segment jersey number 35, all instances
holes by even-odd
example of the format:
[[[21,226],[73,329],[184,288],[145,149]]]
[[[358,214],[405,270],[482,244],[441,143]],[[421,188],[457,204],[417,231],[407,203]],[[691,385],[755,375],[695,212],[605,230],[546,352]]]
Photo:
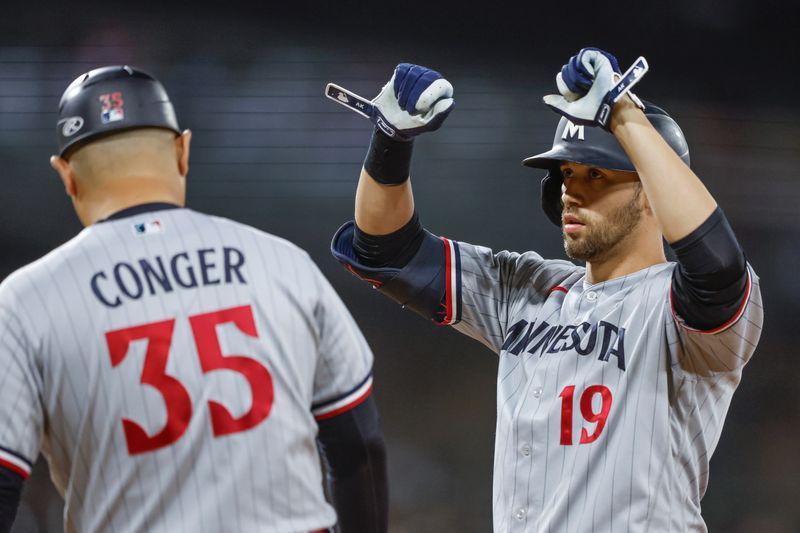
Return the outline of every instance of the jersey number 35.
[[[182,436],[188,427],[192,414],[192,404],[190,396],[183,384],[176,378],[165,373],[174,330],[175,318],[107,332],[105,336],[109,351],[112,367],[116,367],[125,359],[132,341],[143,339],[148,341],[140,383],[154,387],[162,396],[167,412],[165,427],[150,436],[140,424],[127,418],[121,419],[129,454],[133,455],[153,451],[172,444]],[[201,370],[204,374],[218,370],[227,370],[239,373],[248,381],[252,394],[252,405],[246,413],[236,419],[223,404],[212,400],[208,401],[212,430],[215,437],[240,432],[253,428],[268,417],[273,403],[273,387],[272,378],[266,367],[255,359],[241,355],[223,355],[216,330],[217,324],[232,323],[243,333],[252,337],[258,337],[251,307],[246,305],[190,316],[189,320],[199,360]]]

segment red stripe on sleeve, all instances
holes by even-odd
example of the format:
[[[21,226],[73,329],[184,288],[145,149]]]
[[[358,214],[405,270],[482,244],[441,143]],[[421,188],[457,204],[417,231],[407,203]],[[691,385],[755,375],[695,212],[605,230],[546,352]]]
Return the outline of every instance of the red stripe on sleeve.
[[[30,475],[30,472],[28,472],[17,465],[6,460],[0,459],[0,466],[4,467],[17,473],[23,477],[23,479],[27,479]]]
[[[445,247],[446,265],[446,315],[443,323],[447,324],[451,322],[453,317],[452,294],[451,287],[452,279],[451,256],[451,244],[446,238],[442,238]]]
[[[725,330],[740,319],[750,298],[751,288],[751,283],[750,272],[748,268],[747,275],[747,281],[745,295],[739,308],[732,318],[722,325],[710,330],[702,330],[690,327],[683,322],[675,311],[672,295],[672,286],[670,282],[669,296],[670,305],[673,315],[682,328],[693,332],[705,334],[714,334]]]
[[[349,403],[333,411],[316,416],[315,420],[319,421],[334,417],[338,415],[354,408],[364,401],[370,394],[372,390],[372,386],[370,386],[364,393]]]

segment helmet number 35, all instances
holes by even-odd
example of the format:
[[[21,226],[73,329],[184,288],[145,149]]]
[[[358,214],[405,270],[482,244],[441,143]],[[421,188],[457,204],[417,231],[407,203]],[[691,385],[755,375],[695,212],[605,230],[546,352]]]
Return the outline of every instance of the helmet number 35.
[[[175,318],[112,331],[105,334],[112,365],[115,369],[126,358],[132,341],[143,339],[148,340],[140,383],[155,388],[161,395],[167,411],[166,423],[161,430],[150,436],[139,423],[127,418],[121,419],[129,454],[133,455],[153,451],[173,444],[186,432],[192,415],[191,397],[183,384],[176,378],[165,373],[174,330]],[[258,337],[251,306],[246,305],[190,316],[189,319],[202,373],[204,374],[218,370],[229,370],[241,374],[248,382],[252,395],[252,405],[246,413],[235,418],[226,407],[218,402],[209,399],[208,406],[213,435],[218,437],[251,429],[267,418],[272,407],[274,394],[272,378],[266,367],[255,359],[240,355],[223,355],[216,329],[217,324],[233,323],[238,330],[251,337]]]

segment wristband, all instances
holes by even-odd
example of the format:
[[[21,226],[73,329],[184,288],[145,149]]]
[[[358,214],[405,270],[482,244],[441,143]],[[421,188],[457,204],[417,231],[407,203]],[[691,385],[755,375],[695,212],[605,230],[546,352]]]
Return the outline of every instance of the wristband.
[[[384,185],[400,185],[408,179],[410,172],[410,165],[413,148],[413,140],[405,141],[394,140],[380,130],[376,128],[373,134],[364,164],[364,168],[375,181]]]

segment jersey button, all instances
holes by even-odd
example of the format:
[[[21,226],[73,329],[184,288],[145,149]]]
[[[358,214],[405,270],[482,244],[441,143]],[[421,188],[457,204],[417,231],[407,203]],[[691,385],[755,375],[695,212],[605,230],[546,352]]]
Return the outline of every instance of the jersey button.
[[[518,520],[521,521],[525,518],[526,514],[526,509],[524,508],[520,508],[514,513],[514,517]]]
[[[532,393],[535,398],[540,398],[543,392],[543,390],[541,387],[537,387],[532,390]]]
[[[521,447],[521,451],[522,455],[526,457],[530,456],[531,452],[531,447],[528,445],[526,444]]]
[[[595,301],[597,298],[597,293],[593,291],[588,291],[585,295],[587,300],[590,301]]]

